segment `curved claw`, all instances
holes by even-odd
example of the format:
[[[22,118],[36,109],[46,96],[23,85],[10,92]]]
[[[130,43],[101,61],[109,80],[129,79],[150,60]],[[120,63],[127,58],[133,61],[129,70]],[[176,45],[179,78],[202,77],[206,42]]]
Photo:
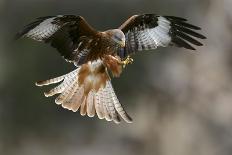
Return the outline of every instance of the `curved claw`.
[[[127,66],[125,65],[132,64],[134,60],[129,56],[127,56],[127,57],[123,62],[122,60],[123,65],[123,69],[124,68]]]

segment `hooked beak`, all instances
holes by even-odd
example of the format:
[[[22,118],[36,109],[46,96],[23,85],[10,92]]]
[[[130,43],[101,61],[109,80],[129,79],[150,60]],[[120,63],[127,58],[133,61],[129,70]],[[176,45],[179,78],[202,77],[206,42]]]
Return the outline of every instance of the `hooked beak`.
[[[120,45],[122,48],[125,47],[125,41],[123,40],[124,41],[120,41]]]

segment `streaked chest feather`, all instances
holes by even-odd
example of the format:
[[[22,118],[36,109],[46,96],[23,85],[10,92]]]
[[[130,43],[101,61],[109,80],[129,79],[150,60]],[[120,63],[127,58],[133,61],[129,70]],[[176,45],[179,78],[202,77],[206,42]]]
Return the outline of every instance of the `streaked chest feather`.
[[[117,45],[116,47],[115,44],[110,38],[104,37],[93,37],[91,38],[83,36],[83,37],[80,38],[77,45],[76,46],[73,52],[74,56],[75,54],[77,58],[80,58],[84,56],[86,57],[86,61],[91,61],[96,60],[99,58],[103,58],[104,55],[108,54],[112,54],[116,53],[117,49]]]

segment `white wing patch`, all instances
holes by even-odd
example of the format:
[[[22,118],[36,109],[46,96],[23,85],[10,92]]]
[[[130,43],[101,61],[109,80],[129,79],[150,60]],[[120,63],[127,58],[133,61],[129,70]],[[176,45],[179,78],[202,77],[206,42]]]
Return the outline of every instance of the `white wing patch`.
[[[43,40],[48,38],[54,34],[61,26],[57,25],[53,23],[52,23],[56,17],[51,18],[47,19],[42,22],[37,26],[31,30],[26,34],[24,35],[35,40],[39,41],[43,41]]]
[[[150,35],[153,40],[155,41],[157,46],[161,46],[165,47],[168,46],[168,45],[171,41],[171,36],[169,34],[170,28],[171,30],[170,21],[165,18],[161,16],[159,17],[158,18],[158,26],[154,28],[150,29],[150,31],[148,31],[147,35]]]
[[[170,45],[173,46],[182,47],[191,50],[197,50],[191,45],[202,46],[204,45],[196,39],[206,39],[205,36],[195,31],[196,30],[201,30],[201,28],[192,24],[188,23],[188,20],[180,17],[170,16],[161,16],[154,14],[144,14],[140,15],[135,15],[130,18],[119,27],[125,34],[126,42],[126,46],[118,50],[117,53],[123,60],[129,55],[134,54],[139,51],[152,50],[158,47],[166,47]]]
[[[153,49],[157,48],[157,39],[154,39],[153,35],[152,37],[152,31],[149,29],[145,29],[141,31],[138,31],[138,35],[137,36],[139,44],[138,45],[138,50],[142,50],[151,48],[155,48]]]
[[[129,42],[128,43],[130,47],[135,48],[137,49],[134,49],[140,51],[144,50],[155,49],[159,46],[165,47],[169,45],[171,41],[171,37],[169,34],[169,32],[171,28],[171,22],[164,17],[160,16],[159,16],[157,21],[158,25],[156,27],[152,28],[146,28],[144,24],[144,26],[135,27],[134,30],[130,31],[126,34],[126,37]]]

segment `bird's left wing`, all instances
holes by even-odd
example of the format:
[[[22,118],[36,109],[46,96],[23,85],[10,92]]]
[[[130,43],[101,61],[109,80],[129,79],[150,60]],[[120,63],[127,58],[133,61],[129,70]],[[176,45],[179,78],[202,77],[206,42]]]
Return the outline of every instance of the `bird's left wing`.
[[[16,38],[17,39],[21,37],[27,37],[37,41],[42,41],[46,43],[50,43],[52,47],[56,48],[58,51],[67,61],[76,63],[79,65],[85,63],[85,59],[88,54],[89,50],[88,45],[89,40],[96,36],[97,32],[86,22],[84,18],[80,16],[70,15],[59,15],[57,16],[52,16],[40,17],[35,21],[25,26],[23,30],[17,33]]]
[[[138,52],[136,51],[150,50],[155,49],[160,46],[165,47],[169,45],[174,45],[179,47],[183,47],[192,50],[196,50],[191,44],[198,46],[202,46],[202,43],[196,40],[196,38],[205,39],[206,37],[194,31],[195,30],[199,30],[202,28],[187,23],[187,20],[183,18],[171,16],[162,16],[154,14],[144,14],[142,15],[135,15],[131,17],[118,28],[124,32],[126,39],[126,46],[118,51],[118,55],[122,58],[124,58],[129,55]]]

